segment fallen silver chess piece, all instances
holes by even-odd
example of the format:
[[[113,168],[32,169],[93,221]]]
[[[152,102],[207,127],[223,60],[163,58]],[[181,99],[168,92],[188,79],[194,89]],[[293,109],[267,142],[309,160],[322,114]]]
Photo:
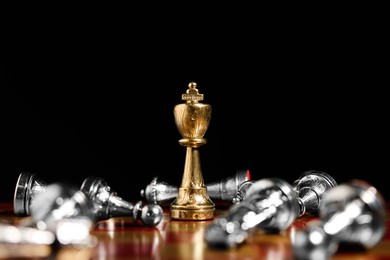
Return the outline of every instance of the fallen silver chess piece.
[[[106,181],[102,178],[94,176],[88,176],[83,182],[80,189],[91,202],[91,207],[95,221],[99,221],[108,219],[112,217],[131,216],[135,219],[140,220],[147,226],[156,226],[161,222],[163,215],[163,209],[158,205],[150,203],[152,204],[143,205],[142,201],[140,201],[135,204],[124,200],[113,190],[107,185]],[[36,197],[47,189],[48,184],[44,181],[38,178],[36,174],[32,173],[22,172],[19,176],[16,186],[14,196],[14,213],[18,215],[30,215],[31,208],[35,203]]]
[[[212,199],[216,199],[228,201],[231,201],[236,194],[240,185],[244,182],[251,180],[250,172],[247,168],[242,170],[238,170],[235,175],[229,177],[220,181],[206,184],[205,185],[207,189],[208,196]],[[158,204],[176,198],[179,188],[176,186],[160,180],[155,176],[150,183],[143,189],[140,192],[141,197],[145,198],[148,202]]]
[[[318,215],[319,206],[323,197],[327,192],[329,190],[338,185],[332,176],[322,171],[314,170],[310,170],[303,173],[294,181],[292,185],[294,189],[298,194],[298,199],[300,207],[300,216],[306,213],[314,215]],[[237,204],[243,201],[245,198],[247,191],[255,181],[253,179],[248,181],[244,182],[239,186],[238,190],[233,198],[233,203]]]
[[[331,258],[337,251],[340,244],[347,244],[361,246],[367,250],[378,244],[382,239],[385,233],[386,227],[386,220],[384,199],[377,189],[365,181],[359,180],[353,180],[352,182],[339,185],[328,192],[321,203],[319,211],[320,220],[314,220],[308,224],[306,228],[292,233],[291,238],[292,245],[295,258],[301,260],[326,260]]]
[[[205,233],[205,239],[209,246],[226,248],[235,247],[243,243],[248,237],[253,232],[257,229],[261,229],[267,232],[280,232],[286,229],[299,217],[306,213],[317,214],[324,195],[335,186],[337,185],[333,178],[324,172],[318,171],[306,171],[292,185],[281,179],[277,178],[267,178],[252,182],[242,184],[246,185],[245,194],[240,202],[233,205],[226,213],[215,218],[212,223],[207,226]]]

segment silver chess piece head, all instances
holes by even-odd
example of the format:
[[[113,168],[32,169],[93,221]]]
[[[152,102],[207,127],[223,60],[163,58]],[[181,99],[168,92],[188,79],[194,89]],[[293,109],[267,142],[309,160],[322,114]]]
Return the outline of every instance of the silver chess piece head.
[[[237,192],[239,187],[242,183],[251,179],[250,171],[247,169],[243,169],[237,171],[235,175],[229,177],[217,182],[207,183],[205,185],[207,189],[208,196],[212,199],[216,199],[230,201],[233,199]],[[141,197],[145,198],[149,202],[159,204],[165,201],[176,198],[178,194],[178,187],[170,184],[166,182],[160,180],[156,176],[146,187],[140,191]]]
[[[297,195],[290,184],[278,178],[269,178],[259,180],[253,183],[247,191],[245,200],[229,208],[228,212],[215,218],[212,223],[207,226],[205,232],[205,239],[209,246],[227,248],[235,247],[244,242],[250,234],[256,228],[260,228],[267,231],[279,232],[288,228],[299,215],[299,207]]]
[[[307,213],[314,215],[318,215],[318,211],[324,195],[331,189],[337,185],[337,182],[328,174],[322,171],[311,170],[307,171],[300,175],[298,179],[294,181],[293,186],[297,192],[300,206],[300,215]]]
[[[385,233],[386,225],[385,205],[382,195],[372,186],[364,181],[358,180],[354,180],[349,183],[342,184],[330,190],[324,197],[319,210],[319,215],[320,219],[309,223],[307,227],[292,234],[291,238],[294,254],[296,259],[309,260],[326,260],[331,258],[333,254],[337,251],[340,244],[345,243],[360,246],[367,249],[371,248],[381,241]]]

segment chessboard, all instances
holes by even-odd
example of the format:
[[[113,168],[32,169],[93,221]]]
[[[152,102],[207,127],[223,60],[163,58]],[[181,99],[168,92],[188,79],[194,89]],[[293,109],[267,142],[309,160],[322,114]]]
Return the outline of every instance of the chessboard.
[[[80,248],[70,246],[36,245],[0,243],[0,259],[139,259],[236,259],[260,259],[285,260],[294,259],[291,243],[291,234],[306,227],[309,222],[318,217],[306,214],[296,219],[289,228],[280,233],[265,233],[259,229],[252,233],[246,242],[237,247],[226,249],[209,247],[204,238],[205,229],[213,220],[196,221],[171,219],[170,215],[169,202],[165,202],[162,206],[164,213],[162,221],[154,227],[145,226],[141,221],[130,216],[126,217],[115,217],[97,222],[91,231],[92,236],[97,240],[93,246]],[[390,224],[389,211],[386,211],[387,215],[386,222],[387,231],[382,240],[376,245],[369,249],[341,245],[331,259],[336,260],[351,259],[390,259],[390,234],[389,230]],[[14,225],[16,226],[30,216],[19,216],[14,214],[12,202],[0,204],[0,223]],[[225,213],[232,205],[225,201],[216,201],[215,218]]]

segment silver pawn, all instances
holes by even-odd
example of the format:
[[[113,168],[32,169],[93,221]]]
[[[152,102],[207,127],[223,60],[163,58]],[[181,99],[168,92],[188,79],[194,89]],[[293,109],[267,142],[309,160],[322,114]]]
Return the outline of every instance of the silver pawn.
[[[128,216],[132,216],[136,219],[140,219],[146,226],[155,226],[161,222],[163,215],[163,210],[159,205],[153,204],[142,205],[141,200],[134,205],[134,204],[124,200],[113,190],[107,184],[103,178],[93,176],[89,176],[82,183],[80,190],[86,194],[88,198],[92,201],[93,209],[96,219],[101,220],[105,220],[113,217]]]
[[[212,199],[217,199],[222,200],[231,201],[236,194],[241,183],[242,183],[251,179],[250,172],[247,168],[242,170],[238,170],[235,175],[229,177],[220,181],[206,184],[208,196]],[[158,177],[154,177],[144,190],[143,188],[140,192],[141,197],[145,198],[149,202],[159,204],[165,201],[176,198],[178,194],[178,187],[170,184],[166,182],[158,180]]]
[[[340,243],[356,245],[368,249],[373,247],[380,242],[385,233],[386,225],[385,205],[382,195],[372,186],[364,181],[358,180],[354,180],[349,183],[339,185],[328,192],[320,205],[319,214],[320,219],[310,222],[306,228],[299,230],[291,234],[291,239],[294,255],[296,259],[307,260],[326,260],[331,258],[337,252]]]
[[[241,202],[232,206],[226,213],[215,218],[212,223],[207,226],[205,232],[205,241],[212,247],[217,247],[228,248],[235,247],[244,242],[255,228],[260,228],[268,231],[279,232],[289,227],[298,216],[300,210],[297,195],[290,184],[278,178],[268,178],[259,180],[253,183],[247,191],[245,199]]]

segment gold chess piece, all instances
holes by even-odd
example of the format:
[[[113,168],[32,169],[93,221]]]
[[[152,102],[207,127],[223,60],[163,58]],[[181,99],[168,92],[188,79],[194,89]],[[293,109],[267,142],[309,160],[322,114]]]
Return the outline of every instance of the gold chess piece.
[[[199,93],[196,82],[191,82],[187,91],[182,96],[182,100],[186,101],[186,103],[175,105],[174,110],[175,123],[178,129],[183,138],[179,140],[179,144],[186,147],[186,153],[184,169],[181,186],[179,188],[178,195],[172,203],[170,212],[171,218],[175,219],[194,220],[203,220],[212,219],[214,216],[215,205],[208,195],[206,186],[203,179],[200,160],[199,147],[203,145],[207,142],[203,137],[209,126],[211,115],[211,105],[200,103],[203,99],[203,94]]]

